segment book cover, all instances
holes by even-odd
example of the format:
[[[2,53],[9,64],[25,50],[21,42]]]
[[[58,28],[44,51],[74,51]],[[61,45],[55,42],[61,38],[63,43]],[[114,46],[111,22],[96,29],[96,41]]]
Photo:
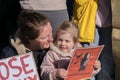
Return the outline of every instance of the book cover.
[[[70,62],[69,66],[68,67],[68,74],[66,79],[64,80],[76,80],[89,79],[93,76],[92,75],[94,69],[93,66],[95,62],[98,58],[104,46],[102,45],[103,46],[91,47],[84,47],[76,48],[75,53],[73,57]]]

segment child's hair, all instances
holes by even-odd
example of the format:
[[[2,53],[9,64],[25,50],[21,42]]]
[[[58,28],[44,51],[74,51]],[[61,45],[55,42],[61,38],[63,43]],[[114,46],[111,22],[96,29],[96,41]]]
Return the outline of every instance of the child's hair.
[[[75,43],[78,42],[79,30],[77,26],[74,22],[70,21],[64,21],[57,30],[54,38],[54,42],[55,44],[58,36],[57,35],[58,33],[62,33],[63,35],[67,33],[70,33],[72,38],[73,38],[73,40]]]

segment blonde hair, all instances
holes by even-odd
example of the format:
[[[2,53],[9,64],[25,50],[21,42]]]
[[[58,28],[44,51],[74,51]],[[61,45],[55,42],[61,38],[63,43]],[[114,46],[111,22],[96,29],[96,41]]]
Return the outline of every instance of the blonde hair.
[[[63,35],[67,33],[70,33],[72,38],[73,38],[73,40],[75,43],[78,42],[79,30],[77,26],[74,22],[68,21],[64,21],[57,30],[54,38],[54,42],[55,44],[58,36],[57,35],[58,33],[62,33]]]

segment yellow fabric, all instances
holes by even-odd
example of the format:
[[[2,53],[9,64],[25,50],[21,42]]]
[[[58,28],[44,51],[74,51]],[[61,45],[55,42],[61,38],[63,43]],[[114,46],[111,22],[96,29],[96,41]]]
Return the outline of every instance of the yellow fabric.
[[[80,31],[79,35],[79,39],[77,39],[81,42],[94,42],[95,30],[95,20],[97,9],[97,5],[98,1],[96,0],[75,0],[75,2],[73,10],[74,10],[72,19],[73,19],[74,22],[77,23]]]

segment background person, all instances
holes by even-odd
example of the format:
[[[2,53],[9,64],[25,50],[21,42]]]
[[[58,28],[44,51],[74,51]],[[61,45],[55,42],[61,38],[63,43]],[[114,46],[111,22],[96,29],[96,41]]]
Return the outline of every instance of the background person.
[[[69,20],[68,12],[67,8],[67,4],[66,1],[68,0],[52,0],[54,1],[50,0],[20,0],[21,7],[24,9],[33,10],[37,12],[41,13],[49,17],[50,18],[53,31],[53,35],[54,37],[57,27],[61,24],[63,24],[61,23],[65,20]]]
[[[98,8],[96,16],[96,28],[97,30],[95,38],[95,43],[94,43],[95,45],[97,41],[98,45],[104,45],[103,51],[102,52],[99,58],[99,61],[100,59],[102,65],[102,69],[98,75],[96,76],[96,80],[115,80],[115,65],[112,52],[112,19],[111,4],[111,0],[98,0]]]
[[[111,0],[83,0],[85,1],[79,0],[75,0],[74,5],[73,11],[74,9],[73,18],[76,23],[77,21],[78,27],[79,25],[80,33],[79,42],[82,42],[82,44],[84,47],[88,46],[92,46],[105,45],[101,54],[100,55],[99,60],[100,60],[102,65],[102,69],[98,75],[96,76],[96,80],[115,80],[115,64],[113,59],[112,48],[112,19],[111,4]]]

